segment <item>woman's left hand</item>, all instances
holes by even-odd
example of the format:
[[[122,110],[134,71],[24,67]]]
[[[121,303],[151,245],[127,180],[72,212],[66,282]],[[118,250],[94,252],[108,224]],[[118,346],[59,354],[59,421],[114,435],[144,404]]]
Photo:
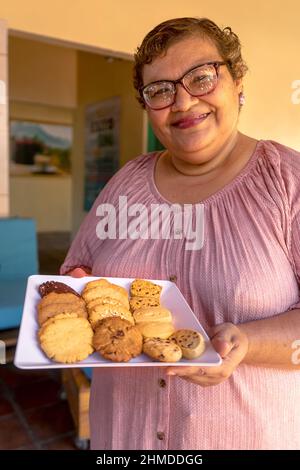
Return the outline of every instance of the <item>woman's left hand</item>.
[[[220,366],[198,367],[189,366],[169,367],[167,369],[167,375],[175,375],[181,378],[204,387],[209,386],[217,385],[228,379],[247,354],[248,348],[248,339],[245,333],[235,325],[231,323],[224,323],[210,329],[209,334],[214,349],[219,353],[223,360],[222,364]]]

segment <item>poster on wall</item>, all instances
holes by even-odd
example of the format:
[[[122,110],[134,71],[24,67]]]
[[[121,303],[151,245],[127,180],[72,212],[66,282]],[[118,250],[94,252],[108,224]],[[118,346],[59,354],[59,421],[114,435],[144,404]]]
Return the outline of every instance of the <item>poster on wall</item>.
[[[10,174],[15,175],[38,174],[61,174],[70,173],[71,169],[71,152],[73,136],[73,130],[71,126],[56,124],[51,124],[27,121],[11,120],[10,123]]]
[[[119,146],[120,120],[120,97],[113,97],[113,98],[89,105],[86,109],[85,122],[85,180],[84,203],[84,210],[88,211],[91,207],[97,196],[107,182],[119,168],[119,160],[120,150]]]

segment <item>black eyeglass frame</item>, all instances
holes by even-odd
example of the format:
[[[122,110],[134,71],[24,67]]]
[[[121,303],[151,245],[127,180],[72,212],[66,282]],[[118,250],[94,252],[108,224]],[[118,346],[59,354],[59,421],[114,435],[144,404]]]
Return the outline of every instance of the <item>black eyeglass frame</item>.
[[[183,87],[190,95],[195,97],[204,96],[212,92],[216,87],[217,83],[214,88],[208,92],[195,95],[190,92],[185,85],[183,79],[189,74],[200,67],[209,65],[213,65],[215,69],[217,80],[219,77],[219,68],[223,65],[227,65],[227,62],[221,61],[212,61],[214,62],[209,62],[197,65],[191,69],[184,73],[182,77],[176,80],[158,80],[150,83],[140,88],[139,92],[141,97],[146,105],[150,108],[156,110],[161,110],[169,107],[173,105],[175,101],[176,91],[176,86],[179,82]],[[144,90],[150,86],[158,83],[171,83],[174,87],[174,91],[173,96],[174,98],[172,102],[166,106],[155,108],[151,107],[148,103],[144,95]]]

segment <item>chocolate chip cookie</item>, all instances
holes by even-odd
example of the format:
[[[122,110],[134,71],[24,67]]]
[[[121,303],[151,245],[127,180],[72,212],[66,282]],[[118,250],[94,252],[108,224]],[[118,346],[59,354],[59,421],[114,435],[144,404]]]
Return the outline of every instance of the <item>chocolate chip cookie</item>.
[[[132,282],[130,290],[131,297],[140,297],[157,298],[159,299],[161,293],[162,287],[150,281],[145,280],[141,279],[136,279]]]
[[[144,340],[143,351],[144,353],[153,359],[162,362],[176,362],[180,360],[182,356],[182,352],[180,347],[172,341],[167,339],[153,338],[148,338]]]
[[[117,362],[127,362],[141,353],[142,351],[143,338],[141,333],[136,327],[126,320],[118,317],[109,317],[101,321],[98,325],[95,332],[93,340],[93,345],[96,351],[97,351],[106,359]]]

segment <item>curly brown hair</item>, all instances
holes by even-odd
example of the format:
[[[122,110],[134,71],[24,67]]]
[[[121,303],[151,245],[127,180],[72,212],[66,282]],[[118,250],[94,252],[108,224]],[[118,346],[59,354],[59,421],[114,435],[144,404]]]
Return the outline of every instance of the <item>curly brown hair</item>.
[[[168,20],[159,24],[147,34],[141,44],[138,48],[134,56],[135,61],[133,74],[134,86],[138,93],[137,98],[141,105],[145,107],[143,99],[141,95],[141,89],[143,86],[143,81],[142,74],[144,65],[149,64],[156,58],[166,53],[168,48],[185,37],[199,34],[203,37],[208,38],[216,45],[217,49],[228,68],[234,80],[242,78],[246,73],[248,68],[241,55],[241,44],[237,35],[228,27],[222,29],[209,19],[203,18],[184,17]]]

